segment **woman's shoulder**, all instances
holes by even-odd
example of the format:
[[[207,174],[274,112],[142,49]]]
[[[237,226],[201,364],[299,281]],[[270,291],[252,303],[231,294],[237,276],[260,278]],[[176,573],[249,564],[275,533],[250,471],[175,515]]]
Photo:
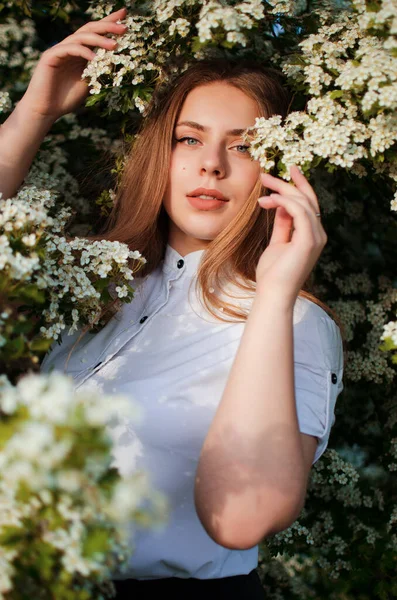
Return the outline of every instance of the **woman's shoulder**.
[[[298,296],[294,308],[293,318],[294,330],[294,340],[296,348],[306,352],[310,350],[313,351],[313,357],[319,360],[322,355],[331,355],[333,364],[336,355],[341,358],[343,354],[343,347],[342,338],[339,326],[329,314],[320,306],[311,300],[305,297]]]
[[[71,332],[66,327],[62,332],[58,339],[54,341],[44,358],[39,369],[44,373],[55,362],[59,363],[62,358],[66,358],[73,347],[74,356],[83,363],[87,363],[89,357],[85,356],[88,352],[89,345],[93,343],[98,347],[107,345],[110,339],[114,338],[120,328],[125,327],[126,322],[130,323],[141,313],[141,307],[144,297],[144,283],[151,281],[151,275],[144,277],[135,277],[128,282],[134,290],[134,295],[131,302],[118,302],[110,314],[110,316],[101,329],[91,331],[82,325]],[[118,284],[112,283],[108,285],[109,294],[113,300],[117,299],[118,295],[115,289]],[[92,346],[90,352],[91,355]]]
[[[332,318],[323,308],[313,301],[308,298],[302,296],[298,296],[295,303],[293,313],[294,318],[294,322],[298,323],[302,321],[307,321],[320,318],[325,320],[336,324]]]

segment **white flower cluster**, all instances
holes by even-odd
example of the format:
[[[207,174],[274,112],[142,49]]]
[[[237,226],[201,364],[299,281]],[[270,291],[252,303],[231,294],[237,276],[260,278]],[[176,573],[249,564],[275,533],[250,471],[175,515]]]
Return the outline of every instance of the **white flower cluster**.
[[[377,7],[379,10],[367,10],[367,4],[365,0],[353,0],[353,4],[359,15],[359,24],[362,29],[375,29],[383,30],[386,24],[389,28],[391,33],[395,35],[397,34],[397,4],[396,0],[382,0]],[[389,48],[396,47],[396,39],[391,37],[385,41],[385,48]]]
[[[396,71],[397,59],[389,50],[381,39],[372,36],[368,38],[359,39],[354,60],[345,61],[339,70],[340,74],[335,81],[335,85],[344,90],[356,90],[363,91],[361,102],[362,110],[368,112],[377,107],[387,108],[392,110],[397,108],[397,75]]]
[[[42,325],[40,331],[45,338],[57,339],[69,322],[69,334],[85,324],[95,322],[103,309],[104,304],[98,281],[105,278],[108,286],[113,280],[117,285],[115,291],[119,298],[131,297],[133,290],[130,285],[135,273],[147,260],[137,251],[131,251],[126,244],[104,240],[91,242],[83,238],[75,238],[69,241],[57,234],[62,232],[71,212],[69,208],[59,206],[57,217],[48,216],[48,210],[53,207],[56,200],[55,194],[47,190],[39,190],[34,186],[26,186],[21,188],[15,198],[0,201],[0,269],[11,285],[27,283],[36,285],[38,290],[47,290],[47,307],[42,310],[43,323],[47,322],[48,326]],[[0,318],[1,346],[5,343],[3,327],[6,320]]]
[[[12,107],[12,103],[8,92],[0,91],[0,113],[10,111]]]
[[[221,26],[227,32],[226,41],[239,44],[245,46],[247,42],[247,37],[243,34],[244,29],[250,29],[259,21],[264,17],[264,8],[262,0],[250,0],[238,3],[233,6],[226,6],[221,2],[217,0],[210,0],[203,3],[197,26],[200,42],[212,41],[213,31]]]
[[[171,65],[173,57],[181,58],[183,50],[180,44],[175,44],[174,36],[182,38],[192,37],[192,31],[197,29],[199,40],[202,44],[211,42],[215,30],[222,28],[226,33],[226,42],[246,46],[247,39],[244,31],[249,30],[264,17],[264,8],[262,0],[248,0],[229,5],[217,0],[174,0],[170,2],[163,0],[158,0],[150,6],[150,14],[129,16],[122,21],[128,28],[125,34],[117,37],[118,47],[112,51],[99,48],[96,52],[96,57],[88,63],[81,77],[88,80],[91,95],[99,95],[104,89],[117,88],[107,92],[104,100],[110,110],[126,110],[135,106],[144,115],[148,104],[149,96],[147,88],[151,88],[157,79],[166,80],[173,74],[182,71],[187,67],[187,51],[185,65]],[[179,11],[184,7],[200,9],[197,18],[189,20],[186,16],[178,16],[175,20],[174,13]],[[101,4],[88,10],[92,17],[108,14],[109,6]],[[121,85],[137,87],[128,96],[127,108],[123,108],[123,96],[120,90]],[[167,73],[163,68],[167,63]]]
[[[161,73],[161,46],[165,43],[165,38],[159,36],[152,17],[136,16],[126,17],[123,22],[128,28],[127,32],[117,38],[118,46],[116,50],[112,51],[99,48],[96,53],[96,57],[88,63],[82,74],[82,78],[87,79],[90,87],[90,94],[100,94],[103,84],[101,80],[106,76],[110,77],[112,86],[117,88],[127,83],[133,86],[146,85],[158,77]],[[118,93],[109,95],[107,100],[111,107],[120,110],[118,103]],[[134,96],[135,106],[143,113],[147,105],[141,97]]]
[[[18,22],[15,18],[7,17],[3,23],[0,23],[0,65],[10,69],[15,68],[20,68],[31,74],[41,56],[39,50],[33,48],[36,38],[36,32],[33,20],[25,18],[22,22]],[[27,86],[28,80],[23,85]]]
[[[328,95],[319,98],[312,98],[307,105],[307,113],[299,112],[293,112],[288,115],[283,124],[281,116],[275,116],[267,119],[262,117],[257,119],[254,127],[247,132],[246,140],[250,139],[250,153],[254,159],[259,161],[262,167],[267,170],[274,167],[281,154],[285,168],[281,173],[285,179],[289,179],[289,167],[293,164],[304,165],[311,164],[317,156],[327,159],[329,163],[351,170],[357,160],[369,155],[363,143],[369,136],[364,124],[350,116],[356,113],[356,108],[352,105],[345,109]],[[250,138],[251,130],[255,134]]]
[[[50,191],[40,191],[35,188],[30,191],[30,202],[27,190],[22,190],[17,201],[13,199],[2,200],[0,195],[0,271],[7,273],[8,278],[19,281],[26,281],[31,279],[35,271],[40,270],[40,260],[36,251],[31,249],[38,243],[48,228],[52,226],[53,221],[44,207],[45,202],[51,203],[54,199]],[[13,240],[20,241],[25,251],[14,250]]]
[[[387,333],[391,333],[393,325],[389,323],[385,326],[389,313],[397,307],[397,290],[392,286],[392,282],[388,281],[384,291],[379,291],[376,301],[370,300],[359,301],[342,298],[329,304],[339,316],[345,329],[346,339],[349,342],[355,338],[363,323],[370,323],[371,327],[368,333],[364,334],[359,348],[347,351],[345,377],[352,382],[364,381],[380,385],[384,383],[391,384],[395,378],[395,368],[391,365],[387,353],[381,349],[380,340],[388,338],[383,334],[387,326]],[[343,295],[344,293],[344,282],[334,275],[334,279]],[[361,283],[363,294],[367,286],[364,279]],[[382,277],[376,283],[379,290],[382,284]],[[344,273],[344,265],[340,272]],[[355,294],[360,293],[355,290]]]
[[[116,241],[111,242],[106,240],[90,242],[83,238],[76,237],[68,242],[64,237],[52,236],[47,243],[45,249],[49,256],[44,260],[38,284],[39,288],[46,288],[50,293],[50,306],[42,312],[45,321],[52,324],[48,327],[42,326],[40,330],[44,337],[56,339],[65,327],[65,316],[62,312],[61,306],[65,305],[65,298],[75,305],[71,313],[72,325],[68,331],[69,335],[85,322],[94,323],[102,310],[101,293],[97,290],[96,285],[98,278],[109,278],[129,282],[115,288],[116,293],[119,298],[124,298],[133,291],[129,284],[134,278],[134,270],[129,267],[132,259],[143,265],[146,261],[138,251],[130,251],[126,245]]]
[[[71,378],[55,372],[49,375],[30,374],[24,377],[13,387],[4,375],[0,376],[0,520],[0,537],[6,541],[8,531],[16,530],[21,534],[12,538],[14,542],[0,543],[0,600],[13,589],[14,583],[23,581],[32,568],[41,575],[44,568],[48,568],[34,549],[40,548],[51,554],[54,580],[61,582],[63,572],[89,577],[98,583],[110,577],[112,570],[125,559],[127,523],[142,522],[142,502],[149,499],[151,506],[145,510],[146,523],[150,526],[161,525],[167,517],[168,507],[165,497],[151,488],[147,475],[141,471],[128,478],[111,475],[111,437],[106,427],[115,422],[137,422],[143,415],[128,397],[99,395],[92,390],[75,391]],[[14,561],[22,552],[30,556],[28,565],[23,559]],[[87,550],[87,539],[92,539],[91,550]],[[40,591],[40,580],[34,583]]]
[[[396,156],[385,161],[384,153],[394,147],[397,141],[397,56],[390,49],[389,40],[394,40],[396,31],[388,28],[388,22],[391,17],[391,4],[396,5],[395,1],[384,0],[380,12],[383,18],[377,13],[377,26],[383,26],[384,37],[378,37],[364,27],[372,23],[371,19],[364,20],[365,12],[341,12],[334,23],[322,25],[317,33],[307,36],[299,45],[301,53],[297,56],[287,59],[283,65],[283,71],[292,81],[304,86],[312,97],[307,104],[306,111],[291,113],[282,125],[279,117],[257,119],[251,135],[251,153],[264,169],[271,169],[278,163],[281,176],[288,180],[290,164],[299,164],[306,172],[322,158],[324,164],[348,169],[360,177],[366,175],[368,165],[396,180]],[[391,203],[391,209],[397,212],[397,191]]]
[[[397,322],[395,321],[389,321],[388,323],[384,325],[384,330],[382,334],[381,339],[384,340],[388,338],[390,338],[393,343],[397,349]]]
[[[176,32],[182,37],[186,37],[190,31],[190,24],[188,20],[183,18],[178,18],[175,20],[171,21],[168,32],[170,36],[173,36]]]
[[[281,14],[287,15],[294,16],[304,11],[307,7],[307,0],[267,0],[267,4],[269,4],[272,8],[271,13],[276,15]]]
[[[334,450],[330,448],[326,454],[327,460],[317,462],[312,471],[308,488],[308,499],[301,515],[305,519],[309,516],[311,500],[314,496],[320,500],[322,506],[326,507],[330,503],[334,504],[339,503],[344,510],[350,507],[356,509],[362,507],[376,507],[380,510],[384,510],[384,499],[381,491],[375,488],[365,495],[360,488],[360,477],[357,469],[350,463]],[[305,544],[313,545],[314,550],[321,547],[322,551],[317,560],[321,560],[321,566],[326,569],[330,577],[336,579],[340,576],[341,572],[352,568],[349,558],[350,551],[348,542],[335,533],[336,528],[331,512],[325,509],[320,512],[316,512],[314,523],[311,528],[304,527],[297,520],[287,529],[278,533],[268,541],[268,545],[275,550],[284,548],[289,552],[288,548],[303,535]],[[361,531],[365,531],[367,543],[373,545],[377,539],[382,537],[380,532],[366,523],[357,516],[349,520],[349,538],[353,538]],[[354,448],[350,458],[357,461],[358,454]],[[335,561],[334,556],[335,552],[339,558]],[[392,548],[392,539],[389,547]]]
[[[46,136],[40,148],[24,181],[27,186],[34,186],[40,189],[53,190],[62,195],[66,204],[83,216],[87,215],[91,209],[88,200],[80,195],[78,180],[68,171],[69,153],[63,146],[75,140],[89,140],[98,151],[107,151],[116,156],[120,151],[120,141],[111,139],[107,131],[100,128],[80,127],[76,114],[68,114],[61,117],[57,122],[61,126],[68,125],[68,130],[66,134],[53,132]]]
[[[214,30],[222,27],[227,33],[227,42],[238,43],[244,46],[247,41],[241,30],[253,28],[254,24],[262,19],[264,15],[264,6],[262,0],[248,0],[229,5],[219,0],[156,0],[153,4],[153,11],[158,24],[171,20],[176,12],[184,6],[191,6],[201,7],[196,26],[199,36],[200,42],[211,41]],[[168,30],[171,36],[177,27],[178,22],[182,32],[180,36],[185,37],[194,24],[185,19],[179,18],[172,22]]]
[[[154,0],[153,5],[153,11],[156,16],[156,20],[160,23],[170,20],[173,16],[175,11],[180,10],[182,6],[193,6],[198,4],[202,4],[204,0]]]

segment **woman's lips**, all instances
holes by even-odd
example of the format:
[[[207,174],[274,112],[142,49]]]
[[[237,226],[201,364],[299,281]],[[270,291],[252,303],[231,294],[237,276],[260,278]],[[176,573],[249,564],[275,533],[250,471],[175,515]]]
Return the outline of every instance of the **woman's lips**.
[[[211,196],[216,199],[224,201],[228,201],[228,197],[227,199],[219,190],[212,188],[208,189],[210,188],[199,187],[192,191],[187,194],[190,197],[196,197],[204,195],[205,196]]]
[[[206,211],[219,209],[224,206],[228,203],[225,201],[213,199],[205,199],[198,197],[191,196],[187,196],[189,203],[195,208]]]

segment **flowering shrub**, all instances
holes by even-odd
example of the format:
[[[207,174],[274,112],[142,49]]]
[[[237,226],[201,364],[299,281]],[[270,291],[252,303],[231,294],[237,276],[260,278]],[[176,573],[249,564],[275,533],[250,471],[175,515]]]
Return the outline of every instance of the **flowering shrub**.
[[[83,74],[90,86],[90,93],[94,96],[88,99],[87,106],[91,106],[102,100],[107,109],[103,114],[108,114],[113,111],[127,112],[136,107],[140,112],[144,113],[157,80],[168,81],[176,74],[185,69],[192,59],[204,56],[203,50],[218,44],[227,47],[237,43],[246,45],[247,39],[245,32],[253,28],[264,15],[263,3],[259,0],[250,0],[229,6],[214,0],[204,0],[198,1],[186,0],[170,2],[163,0],[156,0],[152,6],[152,10],[147,11],[147,3],[125,2],[131,12],[139,13],[128,17],[123,22],[128,28],[124,36],[118,36],[118,48],[112,52],[99,47],[94,59],[88,64]],[[102,3],[88,9],[87,13],[93,18],[102,18],[113,11],[113,4]]]
[[[322,18],[327,21],[316,32],[306,37],[299,45],[299,53],[294,54],[283,61],[283,71],[289,78],[293,86],[303,86],[312,98],[308,101],[305,111],[292,111],[282,125],[280,117],[258,119],[253,131],[251,154],[266,169],[271,169],[277,164],[279,174],[289,180],[289,165],[298,164],[307,172],[322,162],[332,172],[337,166],[345,168],[362,178],[369,168],[372,176],[378,173],[388,176],[397,184],[397,155],[396,151],[397,131],[397,23],[392,1],[382,0],[378,12],[367,12],[365,2],[359,1],[354,3],[355,12],[342,12],[329,23],[329,18],[323,11]],[[391,205],[392,210],[397,210],[397,190]]]
[[[121,479],[111,463],[111,439],[105,432],[104,426],[114,427],[120,422],[136,421],[141,415],[127,398],[122,396],[101,396],[94,392],[74,392],[71,378],[53,372],[48,376],[33,374],[23,377],[16,387],[11,385],[3,374],[0,379],[0,599],[51,598],[69,598],[80,599],[100,597],[100,593],[111,592],[112,588],[106,585],[116,568],[122,568],[131,543],[129,521],[145,526],[162,525],[167,509],[165,498],[152,490],[145,472],[137,472],[133,477]],[[140,505],[144,499],[150,499],[150,509],[141,510]]]
[[[395,195],[396,167],[396,0],[354,1],[309,0],[233,1],[197,0],[98,2],[55,1],[46,4],[47,16],[43,16],[42,4],[20,0],[2,9],[8,24],[0,26],[0,105],[6,114],[22,96],[39,51],[59,41],[90,18],[100,18],[124,5],[128,8],[127,33],[119,37],[116,51],[97,50],[84,75],[92,88],[85,109],[57,120],[44,142],[25,182],[36,193],[60,194],[54,204],[76,215],[72,224],[65,225],[65,232],[81,237],[99,223],[94,216],[111,205],[113,188],[124,164],[124,145],[136,132],[156,83],[169,81],[193,60],[210,55],[251,57],[282,69],[294,95],[289,118],[284,122],[278,119],[260,120],[250,133],[251,150],[264,166],[287,178],[286,166],[293,160],[302,166],[317,191],[328,242],[315,269],[313,293],[332,307],[343,321],[346,344],[345,390],[338,400],[329,448],[312,469],[305,508],[291,527],[261,543],[259,570],[268,599],[325,598],[333,600],[380,599],[396,597],[395,562],[397,543],[397,403],[395,397],[397,322]],[[97,169],[94,187],[86,186],[86,171],[106,152],[111,163],[106,176]],[[60,306],[53,321],[73,327],[73,317]],[[37,33],[45,26],[55,32],[44,41]],[[43,321],[40,325],[47,329],[53,325]]]
[[[116,298],[128,303],[133,298],[132,276],[146,261],[138,251],[130,251],[126,245],[118,242],[100,241],[89,242],[83,238],[76,237],[68,241],[61,235],[71,214],[71,208],[56,206],[56,194],[47,190],[39,190],[34,186],[24,186],[18,193],[16,198],[0,199],[0,284],[6,298],[3,302],[0,317],[0,363],[6,364],[9,375],[13,372],[10,363],[17,361],[16,370],[20,371],[23,359],[37,361],[37,353],[47,350],[67,326],[68,336],[77,329],[101,324],[100,319],[112,303],[109,287],[113,283]],[[21,301],[27,310],[20,313]],[[134,260],[136,266],[134,270],[130,268]]]
[[[101,320],[114,305],[131,301],[134,291],[131,285],[134,275],[146,261],[140,254],[117,242],[89,242],[75,234],[88,232],[87,227],[73,221],[77,213],[91,218],[92,214],[80,192],[78,182],[66,167],[71,156],[64,148],[76,139],[82,147],[86,139],[97,153],[107,151],[118,160],[119,143],[100,127],[81,127],[74,115],[65,115],[56,125],[54,134],[47,136],[22,186],[14,198],[0,199],[0,372],[7,372],[10,380],[2,378],[0,389],[0,599],[51,598],[105,598],[113,593],[109,580],[116,569],[122,570],[132,551],[131,538],[124,535],[136,524],[153,527],[167,517],[166,499],[150,488],[146,473],[139,472],[127,481],[110,464],[112,445],[108,432],[109,420],[136,418],[133,408],[125,398],[89,396],[84,392],[73,394],[72,379],[59,375],[43,376],[21,375],[38,366],[40,359],[54,341],[78,329],[101,327]],[[22,89],[40,54],[28,46],[36,39],[33,21],[23,20],[21,25],[10,17],[6,25],[0,25],[0,72],[8,82],[11,71],[16,89]],[[13,109],[12,90],[0,92],[0,112],[6,113]],[[152,503],[150,511],[139,506],[146,498]],[[113,191],[109,189],[104,191],[111,200]],[[25,61],[28,54],[36,60]]]

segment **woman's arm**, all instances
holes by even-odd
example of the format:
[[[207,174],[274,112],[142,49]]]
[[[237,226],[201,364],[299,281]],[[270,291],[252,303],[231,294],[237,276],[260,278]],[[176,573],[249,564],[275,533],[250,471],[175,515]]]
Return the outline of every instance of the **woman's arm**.
[[[300,434],[295,398],[293,332],[293,311],[297,297],[328,240],[321,223],[318,200],[312,187],[297,167],[293,166],[289,171],[295,186],[268,174],[260,174],[264,187],[278,192],[257,200],[265,208],[277,208],[270,241],[260,258],[256,270],[256,294],[222,399],[203,445],[197,470],[195,486],[195,500],[198,516],[210,536],[223,546],[234,548],[248,548],[255,545],[264,537],[286,528],[296,520],[304,504],[309,475],[317,443],[316,437]]]
[[[27,90],[13,112],[0,128],[0,190],[5,198],[12,197],[21,185],[43,140],[53,123],[60,117],[76,110],[82,103],[89,93],[87,81],[80,79],[88,61],[94,58],[95,54],[89,47],[101,47],[107,49],[115,49],[117,42],[105,36],[109,33],[122,35],[127,27],[115,21],[126,16],[126,9],[123,8],[98,21],[88,22],[72,34],[43,52],[36,66]]]
[[[277,299],[256,294],[221,401],[202,448],[196,475],[195,498],[197,513],[209,535],[223,546],[242,549],[254,546],[264,537],[289,526],[298,516],[304,504],[308,477],[317,442],[313,436],[306,436],[311,453],[304,449],[297,419],[294,390],[293,333],[293,308],[282,305]]]
[[[22,99],[8,118],[0,127],[0,191],[4,200],[15,195],[27,174],[35,156],[43,140],[54,122],[54,118],[37,114],[29,110]]]

